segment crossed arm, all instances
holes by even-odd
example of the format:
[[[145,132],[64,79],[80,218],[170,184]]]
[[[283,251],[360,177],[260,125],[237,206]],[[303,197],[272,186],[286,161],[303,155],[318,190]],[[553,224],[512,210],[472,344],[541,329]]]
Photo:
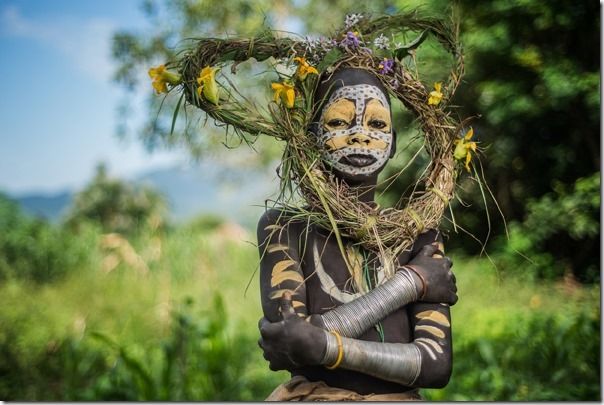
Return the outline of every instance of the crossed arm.
[[[444,386],[448,380],[451,368],[451,348],[450,315],[448,306],[437,303],[420,303],[408,304],[418,300],[420,294],[427,287],[423,299],[429,298],[435,301],[456,302],[454,279],[451,273],[448,280],[442,276],[448,274],[450,263],[448,259],[431,257],[438,249],[432,246],[424,247],[418,255],[419,259],[412,261],[414,270],[403,268],[391,279],[363,296],[320,315],[307,313],[305,283],[300,265],[297,236],[301,234],[299,230],[287,229],[288,225],[280,221],[274,210],[264,215],[259,224],[258,233],[261,258],[261,285],[262,301],[265,318],[260,321],[261,338],[259,342],[272,369],[294,369],[300,366],[321,364],[327,366],[339,363],[338,366],[409,386],[434,387]],[[414,338],[412,343],[381,343],[355,339],[368,329],[397,309],[407,305]],[[415,272],[423,272],[421,279]],[[429,267],[431,271],[426,272],[424,267]]]

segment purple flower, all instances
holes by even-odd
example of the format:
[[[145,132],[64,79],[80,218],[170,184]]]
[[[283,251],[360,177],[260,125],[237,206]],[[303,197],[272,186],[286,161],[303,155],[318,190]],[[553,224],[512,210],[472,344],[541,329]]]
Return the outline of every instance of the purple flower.
[[[360,45],[360,41],[358,37],[353,32],[349,31],[348,31],[345,38],[341,41],[340,45],[344,47],[348,47],[355,48],[359,46]]]
[[[393,72],[394,70],[394,63],[395,63],[393,59],[390,59],[384,58],[383,63],[382,61],[378,67],[380,68],[380,73],[385,75]]]

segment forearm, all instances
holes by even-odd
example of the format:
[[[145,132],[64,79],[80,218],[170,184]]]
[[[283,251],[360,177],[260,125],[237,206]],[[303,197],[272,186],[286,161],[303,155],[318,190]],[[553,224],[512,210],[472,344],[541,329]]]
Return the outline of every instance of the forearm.
[[[409,386],[440,388],[447,384],[452,371],[452,343],[450,313],[449,307],[441,304],[415,303],[408,307],[413,329],[413,341],[409,343],[386,343],[367,341],[341,337],[342,346],[338,348],[338,340],[335,334],[325,331],[326,337],[326,347],[323,357],[322,364],[328,367],[335,365],[339,367],[364,373],[375,377]],[[337,362],[339,355],[342,361]]]
[[[417,284],[422,282],[417,277],[414,272],[402,268],[389,280],[378,286],[364,295],[348,303],[340,305],[334,309],[319,315],[313,315],[312,323],[329,331],[337,332],[342,336],[355,338],[361,335],[391,313],[403,306],[418,299],[421,288]]]
[[[338,348],[338,340],[334,334],[326,332],[327,342],[325,354],[322,363],[327,366],[336,365],[341,368],[355,371],[370,375],[384,380],[391,381],[408,386],[413,386],[421,372],[422,358],[421,352],[417,346],[413,344],[373,342],[341,337],[342,347]],[[341,363],[337,364],[338,356],[342,356]]]

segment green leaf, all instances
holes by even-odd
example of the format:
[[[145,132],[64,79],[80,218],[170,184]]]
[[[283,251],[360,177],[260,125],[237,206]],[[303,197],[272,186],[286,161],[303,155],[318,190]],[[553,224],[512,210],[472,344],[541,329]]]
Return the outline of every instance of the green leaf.
[[[185,94],[183,91],[176,106],[174,111],[171,124],[170,134],[172,137],[175,126],[176,121],[181,104]]]
[[[328,51],[319,65],[318,70],[322,72],[323,71],[328,67],[335,63],[342,56],[342,52],[337,48],[332,48],[329,52]]]
[[[410,43],[402,46],[393,51],[393,56],[400,62],[404,57],[409,56],[411,51],[415,49],[424,42],[427,37],[428,31],[424,30],[417,38]]]

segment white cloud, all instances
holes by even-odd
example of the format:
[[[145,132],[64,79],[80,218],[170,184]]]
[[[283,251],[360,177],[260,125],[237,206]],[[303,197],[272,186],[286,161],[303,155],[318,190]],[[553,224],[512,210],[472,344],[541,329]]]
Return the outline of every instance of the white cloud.
[[[60,52],[75,67],[90,78],[105,82],[109,81],[113,70],[113,66],[110,53],[111,49],[111,37],[116,28],[116,24],[109,19],[93,18],[84,19],[72,17],[50,18],[46,17],[33,19],[23,16],[15,6],[6,6],[0,13],[0,36],[22,38],[39,42]]]

